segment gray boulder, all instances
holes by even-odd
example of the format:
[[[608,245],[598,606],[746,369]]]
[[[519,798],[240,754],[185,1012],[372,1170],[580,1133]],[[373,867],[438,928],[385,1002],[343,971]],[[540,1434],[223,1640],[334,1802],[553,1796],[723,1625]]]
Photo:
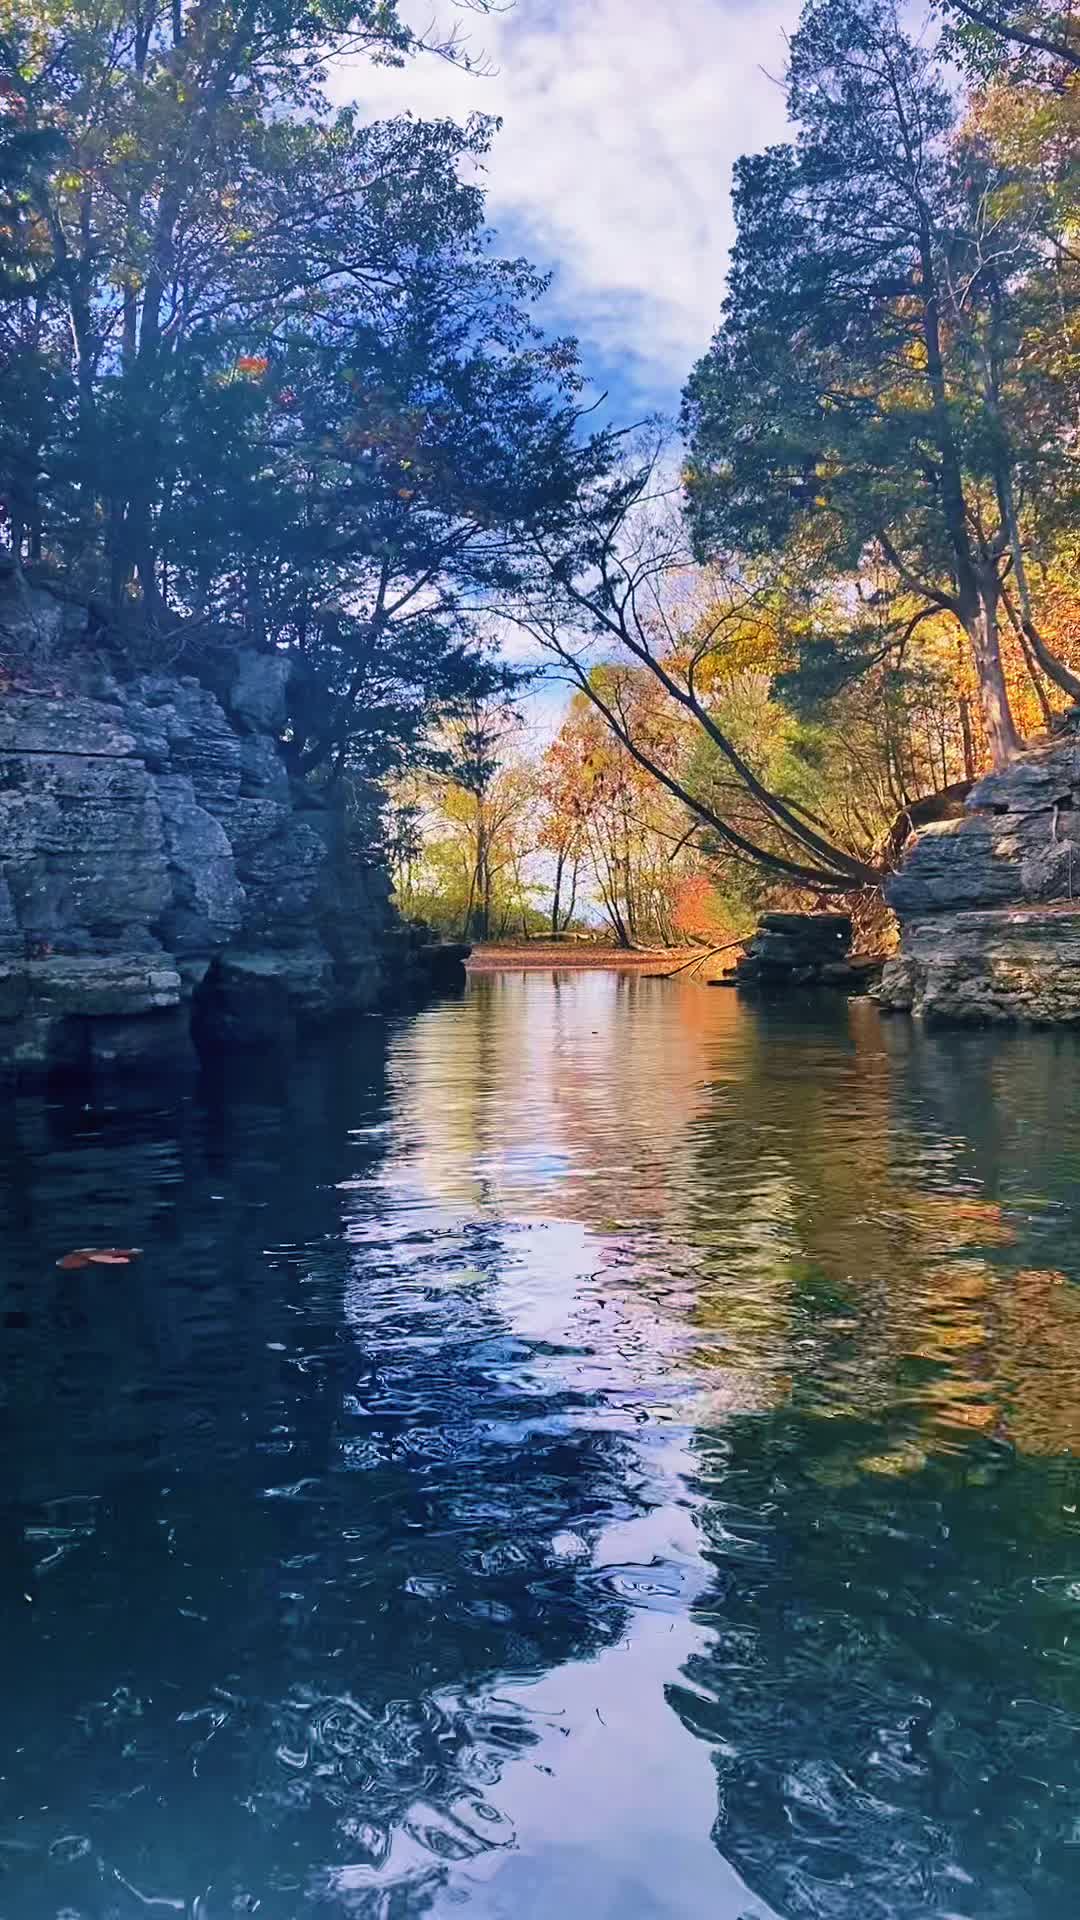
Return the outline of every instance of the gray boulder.
[[[913,1012],[930,1020],[964,1023],[1068,1022],[1080,1018],[1080,743],[1066,735],[1040,744],[972,787],[964,817],[927,827],[913,838],[901,868],[886,887],[886,897],[902,923],[900,952],[886,967],[877,995],[884,1008]]]

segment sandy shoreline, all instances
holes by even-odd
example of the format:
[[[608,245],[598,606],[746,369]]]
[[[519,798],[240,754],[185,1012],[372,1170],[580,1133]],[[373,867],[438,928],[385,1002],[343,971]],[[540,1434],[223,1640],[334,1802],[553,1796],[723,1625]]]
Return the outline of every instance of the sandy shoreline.
[[[628,952],[622,949],[537,941],[521,946],[492,944],[476,947],[467,964],[469,972],[516,970],[592,970],[659,971],[690,963],[698,953],[703,958],[709,949],[686,948]]]

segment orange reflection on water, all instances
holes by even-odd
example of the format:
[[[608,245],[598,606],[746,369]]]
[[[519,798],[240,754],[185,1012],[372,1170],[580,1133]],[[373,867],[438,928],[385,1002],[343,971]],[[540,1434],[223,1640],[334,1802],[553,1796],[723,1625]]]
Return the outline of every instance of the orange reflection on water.
[[[754,1009],[728,992],[622,974],[477,977],[451,1020],[445,1009],[402,1030],[397,1043],[402,1098],[395,1172],[455,1207],[482,1207],[498,1220],[570,1222],[585,1235],[571,1290],[598,1284],[640,1321],[641,1337],[673,1343],[700,1390],[689,1403],[705,1423],[794,1402],[825,1422],[868,1418],[886,1429],[887,1445],[858,1455],[866,1471],[907,1471],[982,1434],[1036,1454],[1080,1448],[1080,1296],[1063,1252],[1052,1266],[1040,1257],[1048,1212],[1068,1206],[1071,1187],[1043,1103],[1076,1083],[1074,1056],[1029,1035],[1013,1052],[1001,1036],[940,1037],[882,1022],[869,1003]]]

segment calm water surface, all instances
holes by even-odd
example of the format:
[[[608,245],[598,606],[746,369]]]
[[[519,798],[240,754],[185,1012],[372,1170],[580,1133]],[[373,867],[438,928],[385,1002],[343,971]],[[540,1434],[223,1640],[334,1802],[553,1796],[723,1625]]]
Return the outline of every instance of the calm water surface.
[[[0,1920],[469,1916],[467,1920],[1076,1920],[1080,1881],[1080,1046],[1072,1037],[923,1036],[864,1007],[754,1012],[724,993],[608,975],[478,978],[462,1001],[324,1042],[300,1062],[92,1107],[26,1098],[0,1120]],[[82,1244],[142,1246],[137,1267],[61,1272],[56,1258]]]

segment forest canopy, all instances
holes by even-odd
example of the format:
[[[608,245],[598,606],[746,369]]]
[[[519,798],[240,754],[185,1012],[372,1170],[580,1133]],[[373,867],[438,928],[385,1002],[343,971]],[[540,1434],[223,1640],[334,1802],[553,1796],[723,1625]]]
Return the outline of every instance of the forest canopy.
[[[543,338],[533,315],[545,282],[526,262],[497,256],[475,178],[495,129],[480,116],[463,125],[403,117],[372,125],[328,102],[327,71],[339,59],[471,58],[464,41],[420,42],[388,0],[303,7],[294,1],[75,0],[62,6],[7,0],[0,7],[0,494],[5,545],[19,562],[45,569],[99,606],[104,628],[195,639],[199,630],[230,629],[251,644],[290,649],[304,665],[307,696],[291,744],[302,771],[349,764],[380,774],[414,749],[433,716],[491,687],[499,674],[480,644],[475,609],[518,586],[520,535],[555,523],[601,449],[578,432],[579,371],[573,342]]]
[[[287,652],[296,664],[287,750],[300,775],[385,782],[388,843],[406,910],[473,934],[603,925],[623,944],[724,935],[764,903],[873,895],[911,830],[1080,699],[1077,568],[1080,440],[1080,24],[1061,5],[939,0],[919,30],[895,0],[807,0],[788,51],[788,139],[737,163],[735,237],[716,335],[687,378],[679,428],[628,422],[596,431],[576,342],[543,332],[544,275],[500,251],[487,226],[480,170],[499,156],[490,120],[376,120],[330,105],[329,78],[339,59],[474,61],[468,37],[418,37],[391,1],[197,0],[0,0],[0,542],[9,567],[90,603],[102,644],[141,660],[172,661],[209,639]],[[519,723],[532,698],[515,659],[523,636],[542,672],[569,690],[555,734]]]
[[[898,859],[910,829],[955,805],[980,772],[1006,761],[1080,697],[1080,602],[1076,584],[1080,406],[1077,297],[1080,290],[1080,23],[1064,8],[944,5],[921,31],[893,0],[808,0],[791,43],[786,86],[791,138],[737,163],[734,186],[735,237],[719,328],[684,389],[681,452],[657,441],[585,487],[580,518],[563,544],[542,540],[548,596],[528,609],[524,624],[603,714],[627,754],[679,800],[709,870],[726,894],[745,892],[748,866],[790,896],[872,891]],[[596,653],[631,662],[657,684],[683,745],[660,756],[629,714],[589,682]]]

